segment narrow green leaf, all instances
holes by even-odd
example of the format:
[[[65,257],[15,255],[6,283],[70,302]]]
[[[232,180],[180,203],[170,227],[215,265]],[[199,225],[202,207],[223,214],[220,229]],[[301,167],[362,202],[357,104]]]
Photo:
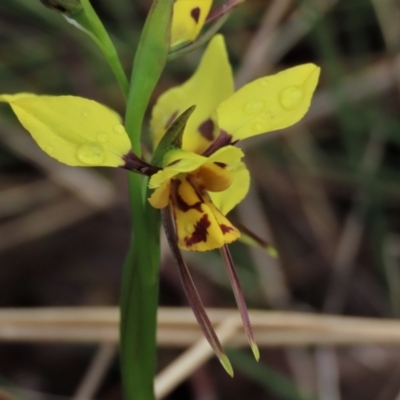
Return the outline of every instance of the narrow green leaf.
[[[129,182],[131,201],[131,205],[134,210],[132,236],[129,250],[124,267],[122,279],[120,341],[122,381],[126,400],[133,400],[139,399],[148,400],[154,400],[153,383],[156,367],[156,337],[158,297],[158,281],[160,257],[160,246],[159,242],[160,230],[160,212],[150,206],[147,202],[143,202],[142,191],[146,189],[148,179],[142,179],[139,175],[131,173],[129,177]]]
[[[147,200],[147,179],[135,174],[129,174],[130,205],[132,216],[132,232],[131,243],[124,267],[122,282],[120,340],[122,381],[126,400],[154,400],[154,377],[156,369],[156,339],[158,292],[158,281],[160,258],[160,212],[150,206]],[[152,92],[164,68],[168,52],[173,0],[155,0],[145,24],[134,60],[126,114],[126,129],[131,139],[133,152],[140,157],[141,151],[140,136],[144,115]]]
[[[165,154],[170,150],[182,147],[182,139],[185,127],[188,119],[195,109],[195,106],[192,106],[180,115],[173,123],[168,129],[162,138],[156,149],[152,158],[152,164],[159,167],[162,167],[161,163]]]
[[[133,151],[138,155],[141,155],[140,140],[143,120],[150,97],[166,63],[169,50],[172,9],[174,0],[155,0],[146,21],[136,53],[132,71],[130,91],[128,96],[128,100],[126,118],[126,128],[131,138]]]
[[[109,36],[100,19],[91,5],[89,0],[80,0],[80,5],[81,7],[79,11],[66,13],[64,15],[67,21],[84,32],[95,42],[102,52],[117,80],[122,92],[125,98],[128,94],[129,84],[127,78],[120,61],[116,50]]]

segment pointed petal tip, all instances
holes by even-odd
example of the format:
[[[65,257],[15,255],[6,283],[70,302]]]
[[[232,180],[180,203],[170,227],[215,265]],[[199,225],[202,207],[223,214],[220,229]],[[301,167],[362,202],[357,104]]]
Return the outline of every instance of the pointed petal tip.
[[[278,258],[279,254],[276,248],[272,246],[268,246],[266,249],[267,253],[273,258]]]
[[[256,343],[255,342],[251,342],[251,349],[255,358],[256,361],[258,362],[260,358],[260,354],[259,349]]]
[[[226,354],[222,354],[219,356],[219,360],[226,372],[233,378],[234,374],[234,372],[231,364]]]

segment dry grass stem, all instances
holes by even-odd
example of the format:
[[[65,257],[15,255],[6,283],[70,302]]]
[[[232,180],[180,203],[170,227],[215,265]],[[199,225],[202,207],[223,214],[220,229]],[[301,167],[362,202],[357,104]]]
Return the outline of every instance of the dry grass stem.
[[[75,395],[73,396],[73,400],[88,400],[93,398],[102,382],[106,373],[115,357],[118,348],[113,344],[101,344],[99,347],[88,369],[76,391]]]
[[[347,289],[355,258],[359,250],[362,236],[364,229],[364,221],[368,200],[368,189],[370,184],[373,179],[382,159],[384,147],[384,143],[373,133],[366,150],[363,158],[360,172],[363,176],[363,185],[358,188],[353,199],[354,205],[345,222],[339,243],[335,260],[334,267],[333,276],[325,298],[324,310],[327,312],[341,312],[344,306],[347,296]]]
[[[266,256],[265,250],[253,247],[249,247],[248,251],[252,259],[256,269],[263,295],[269,305],[273,308],[287,308],[290,301],[290,297],[289,293],[283,272],[277,260],[270,257]],[[238,213],[242,221],[245,221],[246,226],[251,228],[252,231],[263,238],[270,238],[268,222],[264,214],[258,197],[254,188],[251,187],[244,201],[237,206]]]
[[[331,316],[304,313],[265,311],[251,310],[250,315],[257,342],[260,346],[284,346],[299,345],[303,346],[323,344],[342,345],[373,344],[400,345],[400,320]],[[80,308],[14,309],[4,309],[0,311],[0,340],[11,342],[27,342],[116,343],[118,339],[118,310],[112,307],[96,308]],[[186,347],[201,339],[202,335],[191,310],[186,308],[161,308],[159,313],[158,342],[161,347]],[[220,325],[227,317],[236,318],[239,325],[241,324],[237,310],[209,309],[209,315],[214,326]],[[240,328],[229,343],[242,346],[248,344],[244,333]]]
[[[40,179],[28,183],[24,182],[17,186],[13,186],[9,188],[4,188],[0,193],[0,218],[11,217],[21,212],[28,210],[37,204],[52,201],[62,194],[62,190],[46,179]]]
[[[74,197],[70,196],[61,200],[58,200],[34,210],[28,214],[0,225],[0,237],[4,238],[0,243],[0,252],[20,246],[30,241],[36,240],[43,236],[54,233],[61,229],[65,228],[93,215],[97,210],[90,207]]]
[[[96,172],[92,170],[81,168],[74,168],[64,165],[49,157],[39,148],[33,145],[32,139],[21,131],[10,125],[6,124],[2,121],[0,128],[0,140],[9,148],[23,159],[36,166],[44,172],[55,184],[64,188],[71,192],[77,197],[95,209],[103,209],[108,207],[113,201],[115,194],[114,189],[110,182]]]
[[[285,14],[293,3],[293,0],[274,0],[268,8],[267,8],[259,28],[257,32],[254,36],[244,56],[239,70],[237,71],[235,81],[238,88],[255,78],[259,77],[263,72],[265,60],[269,59],[267,56],[272,40],[274,31],[275,31]]]
[[[315,23],[333,8],[338,2],[338,0],[308,0],[310,1],[303,2],[301,7],[298,7],[280,27],[274,31],[268,50],[268,61],[265,61],[263,72],[264,74],[270,70],[286,54],[314,27]]]

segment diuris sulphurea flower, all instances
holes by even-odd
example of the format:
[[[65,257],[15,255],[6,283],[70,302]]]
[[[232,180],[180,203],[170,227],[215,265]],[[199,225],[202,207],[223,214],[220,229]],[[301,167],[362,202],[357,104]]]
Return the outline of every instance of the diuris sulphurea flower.
[[[234,92],[232,71],[228,59],[224,41],[222,35],[217,35],[211,41],[194,75],[182,85],[171,89],[162,95],[154,107],[150,124],[153,135],[154,146],[156,146],[175,117],[194,104],[196,108],[188,121],[184,130],[181,149],[171,151],[165,154],[161,171],[151,177],[149,187],[156,189],[149,200],[154,207],[162,208],[170,203],[174,214],[179,246],[186,250],[203,251],[221,247],[239,238],[239,233],[224,216],[244,198],[248,191],[250,180],[249,174],[241,159],[244,153],[233,145],[242,139],[291,126],[302,118],[308,109],[318,80],[319,68],[312,64],[306,64],[286,70],[275,75],[258,79]]]
[[[233,77],[222,35],[217,35],[212,39],[195,73],[187,82],[164,93],[154,107],[150,124],[155,148],[174,119],[192,105],[197,106],[184,128],[180,148],[168,151],[164,156],[162,164],[163,169],[150,177],[149,187],[155,189],[149,200],[154,207],[164,209],[164,220],[168,238],[180,270],[187,296],[205,335],[222,362],[224,354],[222,348],[212,330],[200,300],[178,248],[191,251],[205,251],[219,248],[227,270],[249,342],[256,359],[260,357],[254,339],[244,298],[227,245],[240,237],[240,233],[226,217],[227,213],[244,198],[248,191],[250,182],[248,170],[242,160],[244,153],[233,145],[239,141],[253,136],[288,127],[299,121],[308,110],[319,76],[319,68],[311,63],[292,68],[272,76],[259,78],[234,93]]]
[[[72,166],[98,166],[119,167],[150,176],[149,188],[154,190],[149,197],[150,205],[162,211],[164,225],[170,246],[178,265],[186,294],[202,330],[226,370],[232,374],[232,369],[205,311],[180,250],[201,251],[219,249],[224,260],[250,345],[257,360],[259,353],[253,335],[243,295],[227,245],[240,237],[240,232],[225,216],[246,196],[250,182],[249,172],[242,160],[244,153],[234,145],[239,141],[256,135],[289,127],[299,121],[308,110],[319,76],[319,68],[312,64],[305,64],[253,81],[235,92],[232,73],[223,38],[218,34],[210,42],[195,73],[187,82],[164,93],[153,108],[150,124],[157,162],[153,166],[132,153],[129,139],[120,117],[111,109],[94,101],[73,96],[39,96],[26,93],[0,96],[0,101],[9,103],[19,120],[45,152],[59,161]]]

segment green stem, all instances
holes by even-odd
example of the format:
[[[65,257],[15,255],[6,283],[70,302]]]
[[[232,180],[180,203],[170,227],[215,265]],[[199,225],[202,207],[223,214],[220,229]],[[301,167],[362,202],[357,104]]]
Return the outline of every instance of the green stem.
[[[130,173],[129,178],[130,200],[133,224],[131,241],[122,276],[120,342],[122,381],[126,400],[155,400],[153,382],[156,369],[156,338],[158,291],[158,272],[160,261],[160,211],[151,207],[147,200],[147,179]],[[169,50],[169,39],[173,0],[155,0],[144,27],[135,57],[129,91],[127,99],[126,128],[132,143],[132,149],[136,155],[141,156],[141,132],[144,115],[152,92],[164,68]]]
[[[91,5],[89,0],[81,0],[82,7],[84,12],[81,13],[73,17],[68,18],[68,20],[74,19],[79,24],[81,29],[85,31],[95,42],[99,47],[113,72],[116,78],[125,98],[127,98],[129,91],[129,83],[126,75],[119,58],[116,50],[107,32],[92,6]]]
[[[133,219],[132,235],[130,247],[124,267],[122,279],[120,339],[122,380],[126,399],[132,400],[137,399],[154,400],[153,383],[156,368],[156,336],[158,296],[158,277],[160,220],[159,211],[153,208],[144,201],[141,191],[136,189],[147,185],[139,175],[129,174],[129,181],[131,204]]]

